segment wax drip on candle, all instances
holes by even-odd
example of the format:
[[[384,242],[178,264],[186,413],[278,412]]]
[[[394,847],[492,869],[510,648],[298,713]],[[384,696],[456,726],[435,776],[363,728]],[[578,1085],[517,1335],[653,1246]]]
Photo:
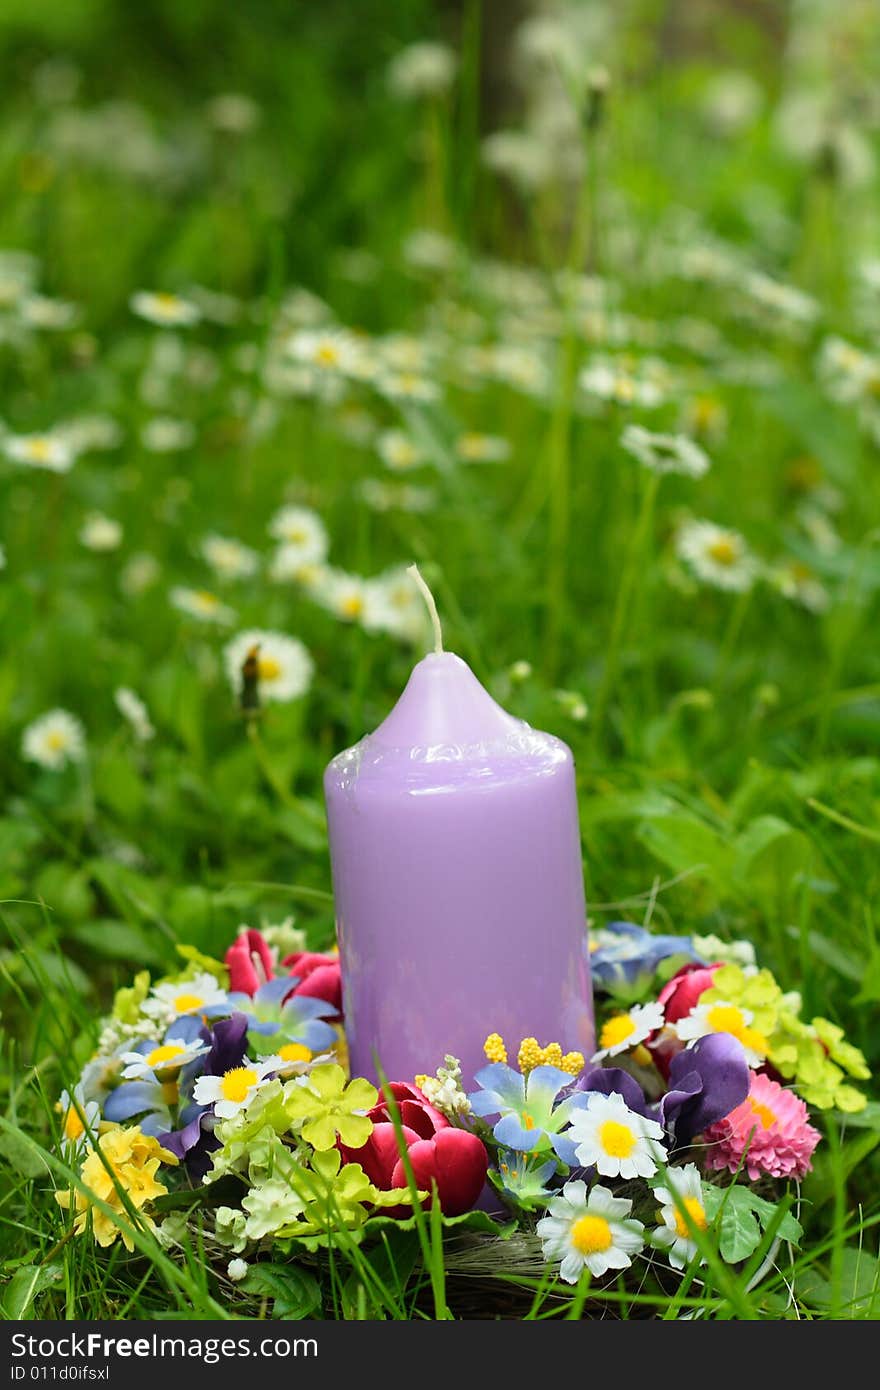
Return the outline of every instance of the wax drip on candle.
[[[434,597],[428,585],[421,574],[418,566],[414,563],[406,569],[408,573],[424,598],[431,620],[434,638],[434,652],[440,654],[444,652],[441,625]]]

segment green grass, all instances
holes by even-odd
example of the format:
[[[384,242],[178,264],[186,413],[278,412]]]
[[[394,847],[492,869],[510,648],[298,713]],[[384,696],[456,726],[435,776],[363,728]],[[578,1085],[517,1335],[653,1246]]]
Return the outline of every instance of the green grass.
[[[621,5],[600,54],[612,77],[601,123],[586,136],[591,174],[579,191],[521,197],[481,164],[477,136],[502,123],[500,7],[330,3],[283,22],[277,6],[166,5],[7,5],[0,46],[14,79],[0,123],[0,245],[38,257],[41,291],[80,306],[73,329],[19,336],[1,310],[2,419],[13,434],[40,430],[82,414],[111,416],[123,442],[58,476],[0,461],[0,875],[4,1052],[0,1130],[0,1305],[8,1317],[271,1316],[270,1288],[234,1289],[211,1246],[163,1253],[140,1231],[133,1256],[68,1237],[51,1188],[69,1182],[53,1151],[53,1101],[87,1057],[113,989],[139,968],[169,967],[178,941],[217,953],[240,924],[296,918],[316,948],[331,942],[334,922],[319,776],[329,757],[377,724],[402,686],[417,653],[392,638],[341,622],[298,589],[256,577],[220,586],[197,551],[206,533],[233,535],[268,557],[267,522],[285,500],[313,506],[327,524],[331,563],[365,576],[417,558],[436,592],[448,641],[511,711],[566,738],[576,755],[590,913],[754,940],[761,960],[877,1062],[878,929],[880,475],[870,390],[860,406],[832,401],[816,379],[820,343],[836,334],[872,350],[880,319],[857,275],[876,247],[878,191],[787,155],[775,135],[777,104],[795,80],[783,46],[793,15],[761,22],[724,3]],[[337,1316],[869,1317],[877,1314],[878,1110],[845,1122],[833,1115],[800,1201],[805,1250],[749,1288],[766,1248],[738,1275],[714,1257],[699,1278],[678,1283],[648,1268],[642,1285],[560,1293],[530,1249],[499,1246],[495,1280],[474,1274],[471,1233],[442,1231],[427,1217],[368,1252],[349,1241],[287,1280],[288,1309]],[[432,340],[455,311],[440,403],[400,408],[358,385],[339,403],[274,394],[244,360],[263,353],[293,286],[324,296],[338,322],[375,334],[401,332]],[[186,618],[167,599],[174,584],[216,587],[246,625],[291,632],[311,650],[317,674],[305,700],[272,707],[250,738],[219,664],[225,634]],[[144,179],[62,153],[56,137],[58,110],[33,97],[34,70],[61,53],[81,70],[80,109],[123,98],[143,104],[168,169]],[[738,529],[763,560],[800,559],[827,590],[827,609],[811,613],[762,582],[741,598],[692,581],[675,555],[674,533],[686,513]],[[132,292],[199,285],[237,297],[243,309],[234,324],[185,330],[194,357],[152,406],[142,384],[157,332],[128,312]],[[702,480],[649,475],[618,443],[630,420],[674,432],[693,403],[707,397],[727,417]],[[580,367],[609,346],[609,315],[628,315],[621,350],[663,358],[673,375],[666,403],[650,412],[584,398],[575,385]],[[345,434],[345,405],[413,431],[430,461],[401,482],[432,489],[431,510],[369,509],[359,491],[367,477],[397,484],[374,452]],[[428,34],[463,44],[461,86],[430,111],[391,100],[383,72],[397,49]],[[813,297],[818,317],[800,330],[778,312],[758,312],[742,283],[684,279],[686,258],[717,236],[743,263]],[[547,391],[534,397],[492,380],[461,380],[462,312],[478,313],[481,339],[536,342],[550,369]],[[856,101],[847,53],[857,47],[866,84],[880,72],[877,37],[854,2],[829,21],[827,72],[800,85]],[[88,761],[60,774],[21,758],[22,729],[57,704],[84,721]],[[754,75],[764,104],[739,134],[721,139],[701,115],[708,81],[731,65]],[[464,247],[461,267],[446,276],[414,273],[401,252],[407,233],[430,222]],[[241,138],[209,130],[204,103],[232,87],[257,100],[261,123]],[[486,257],[531,267],[545,320],[493,290]],[[154,413],[192,421],[197,443],[180,453],[148,453],[138,440]],[[600,278],[606,317],[588,326],[557,278],[565,266]],[[461,465],[451,446],[465,430],[503,435],[512,451],[502,464]],[[146,700],[157,737],[138,746],[112,702],[122,684]],[[85,549],[78,533],[94,510],[119,520],[125,539],[108,555]],[[124,565],[139,552],[156,557],[157,582],[135,595],[119,584]],[[345,275],[345,252],[367,250],[376,272],[364,281]],[[694,318],[718,334],[705,350],[685,343]],[[806,512],[834,531],[829,549],[803,524]],[[495,82],[477,86],[479,40]]]

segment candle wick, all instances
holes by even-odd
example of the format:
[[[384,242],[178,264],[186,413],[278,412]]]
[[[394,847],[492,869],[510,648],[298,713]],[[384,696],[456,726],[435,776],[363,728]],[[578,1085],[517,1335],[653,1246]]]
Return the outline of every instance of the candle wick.
[[[427,607],[432,624],[434,639],[434,653],[443,654],[442,630],[434,596],[415,563],[407,568],[407,572],[421,592]]]

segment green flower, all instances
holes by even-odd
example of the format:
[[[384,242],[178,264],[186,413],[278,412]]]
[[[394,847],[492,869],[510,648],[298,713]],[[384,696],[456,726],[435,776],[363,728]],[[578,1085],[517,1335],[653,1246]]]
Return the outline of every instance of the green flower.
[[[217,1208],[214,1216],[215,1224],[215,1236],[219,1244],[225,1246],[235,1254],[241,1253],[245,1249],[247,1242],[245,1228],[247,1219],[244,1213],[238,1209],[222,1206]]]
[[[136,975],[132,986],[118,989],[115,994],[112,1012],[112,1017],[122,1023],[133,1024],[137,1022],[140,1016],[140,1008],[150,991],[150,976],[148,971],[141,971]]]
[[[764,969],[748,975],[740,965],[727,964],[715,973],[711,989],[702,994],[700,1002],[707,1004],[720,1001],[728,1002],[749,1010],[753,1016],[752,1027],[766,1038],[770,1037],[777,1027],[780,1013],[786,1002],[782,990],[769,970]]]
[[[865,1080],[870,1074],[860,1051],[844,1041],[842,1031],[828,1021],[820,1018],[808,1025],[793,1013],[784,1012],[780,1017],[777,1031],[771,1039],[769,1058],[783,1076],[792,1082],[804,1100],[818,1109],[837,1109],[846,1113],[854,1113],[864,1108],[866,1097],[845,1080],[846,1074]]]
[[[216,1128],[215,1133],[222,1147],[212,1154],[213,1170],[206,1176],[206,1181],[212,1181],[229,1172],[248,1172],[253,1182],[270,1173],[272,1158],[278,1147],[278,1136],[288,1133],[293,1122],[294,1113],[291,1107],[291,1099],[295,1091],[299,1090],[294,1081],[283,1083],[277,1077],[258,1090],[248,1105],[231,1118],[222,1121]]]
[[[283,1177],[274,1177],[255,1185],[242,1200],[242,1206],[248,1214],[244,1230],[249,1240],[257,1241],[297,1222],[306,1208],[306,1204],[299,1192]]]
[[[300,1132],[304,1140],[319,1151],[331,1150],[337,1135],[346,1146],[356,1148],[363,1146],[372,1131],[372,1122],[364,1113],[377,1103],[378,1093],[375,1087],[363,1078],[356,1078],[346,1085],[344,1069],[336,1064],[322,1064],[309,1073],[305,1084],[288,1083],[293,1088],[287,1100],[287,1108],[292,1120],[302,1122]]]

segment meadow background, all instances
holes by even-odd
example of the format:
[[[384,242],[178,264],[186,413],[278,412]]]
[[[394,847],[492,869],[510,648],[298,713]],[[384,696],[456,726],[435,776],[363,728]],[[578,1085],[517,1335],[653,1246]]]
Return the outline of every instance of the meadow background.
[[[239,926],[293,922],[316,948],[333,941],[332,902],[320,778],[327,759],[382,719],[426,641],[420,611],[399,572],[415,558],[436,592],[448,642],[510,710],[566,739],[576,753],[590,916],[754,940],[767,966],[877,1062],[880,653],[876,639],[880,580],[880,206],[878,196],[880,21],[863,0],[514,3],[269,3],[6,0],[0,18],[4,87],[0,132],[0,983],[3,999],[0,1273],[47,1261],[26,1305],[6,1302],[5,1316],[150,1316],[181,1297],[181,1283],[114,1253],[109,1265],[67,1245],[45,1168],[20,1133],[51,1143],[54,1098],[91,1049],[97,1019],[135,969],[169,969],[180,941],[217,954]],[[753,1305],[766,1316],[869,1316],[875,1301],[879,1109],[831,1120],[802,1209],[811,1250],[796,1304]],[[226,646],[251,629],[298,639],[306,651],[279,646],[303,693],[274,700],[267,670],[259,722],[241,718],[239,668]],[[188,1299],[201,1312],[213,1286],[193,1261]],[[54,743],[35,721],[57,708],[74,717]]]

